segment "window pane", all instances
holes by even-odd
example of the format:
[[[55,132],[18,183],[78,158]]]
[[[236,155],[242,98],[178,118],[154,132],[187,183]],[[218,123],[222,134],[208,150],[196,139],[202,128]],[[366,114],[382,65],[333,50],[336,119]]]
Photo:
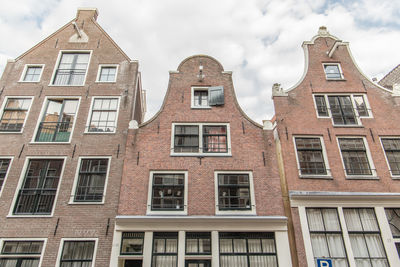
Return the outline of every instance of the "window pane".
[[[327,80],[328,79],[340,79],[342,78],[339,67],[336,63],[335,65],[324,65],[324,68]]]
[[[142,232],[123,232],[122,237],[121,254],[141,254],[143,253],[144,233]]]
[[[317,108],[318,116],[324,117],[329,116],[328,110],[326,105],[325,96],[314,96]]]
[[[185,125],[176,125],[175,128],[174,148],[174,152],[199,152],[199,127],[197,126]]]
[[[170,232],[166,233],[153,233],[153,257],[152,266],[163,267],[176,267],[177,256],[178,238],[178,233],[174,232]]]
[[[356,119],[352,102],[350,96],[328,96],[328,99],[331,111],[333,121],[335,125],[357,125],[358,123],[357,119]]]
[[[60,261],[60,266],[90,266],[93,259],[93,257],[95,242],[93,241],[64,241],[63,252]]]
[[[230,209],[251,209],[250,191],[249,176],[248,174],[218,174],[218,184],[219,210]]]
[[[151,206],[152,210],[184,210],[184,174],[154,174],[153,177],[152,203]]]
[[[29,108],[31,103],[31,99],[27,98],[9,98],[4,108],[2,117],[0,121],[0,131],[7,132],[20,132],[23,126],[27,112]]]
[[[227,152],[227,139],[226,126],[203,126],[203,152]]]
[[[107,173],[108,163],[108,159],[82,159],[78,179],[75,195],[74,201],[79,202],[101,202],[103,199],[105,183]]]
[[[10,159],[0,159],[0,192],[2,187],[4,180],[8,170],[10,162]]]
[[[400,175],[400,139],[396,138],[390,139],[384,138],[386,139],[382,139],[382,142],[388,162],[390,167],[390,171],[392,175]]]
[[[39,81],[39,78],[41,73],[42,67],[40,66],[28,66],[23,80],[25,81],[34,82]]]
[[[83,85],[86,73],[86,69],[89,61],[89,53],[63,53],[53,81],[53,85]]]
[[[94,99],[94,101],[91,113],[91,119],[89,125],[89,132],[115,132],[115,127],[117,118],[116,115],[117,111],[118,99]]]
[[[365,146],[364,147],[364,142],[362,138],[339,138],[339,142],[347,175],[371,175],[372,173],[368,159]]]
[[[396,238],[400,237],[400,209],[388,208],[385,209],[387,219],[392,233],[393,237]]]
[[[322,148],[320,138],[295,138],[296,145],[299,164],[300,166],[300,173],[303,175],[326,175],[327,173],[325,166]]]

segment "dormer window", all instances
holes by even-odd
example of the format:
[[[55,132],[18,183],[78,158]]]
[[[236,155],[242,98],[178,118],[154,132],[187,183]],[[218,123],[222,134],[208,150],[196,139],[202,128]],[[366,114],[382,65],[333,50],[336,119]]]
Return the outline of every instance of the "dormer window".
[[[339,63],[324,63],[323,65],[327,81],[328,80],[342,80],[343,78],[343,74],[341,70],[340,65]]]

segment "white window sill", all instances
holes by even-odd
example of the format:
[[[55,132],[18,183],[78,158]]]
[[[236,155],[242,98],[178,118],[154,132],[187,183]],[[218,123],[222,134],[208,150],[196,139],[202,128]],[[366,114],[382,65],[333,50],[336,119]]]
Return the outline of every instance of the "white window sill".
[[[31,142],[28,144],[37,145],[48,145],[52,144],[57,145],[67,145],[72,143],[70,142]]]
[[[104,201],[100,202],[77,202],[71,201],[67,204],[70,205],[104,205]]]
[[[346,79],[342,78],[326,78],[327,81],[346,81]]]
[[[20,132],[4,131],[0,131],[0,134],[22,134],[23,132],[22,131]]]
[[[212,107],[210,106],[191,106],[191,109],[212,109]]]
[[[97,134],[103,135],[112,134],[116,134],[116,132],[84,132],[84,134],[94,135]]]
[[[231,216],[240,215],[257,215],[256,212],[255,207],[254,207],[250,210],[219,210],[217,206],[216,208],[216,215],[233,215]]]
[[[179,157],[179,156],[188,157],[230,157],[232,156],[231,153],[175,153],[171,152],[170,156],[174,156]]]
[[[20,80],[22,81],[18,81],[18,83],[39,83],[40,81],[41,80],[37,81],[24,81]]]
[[[377,176],[360,175],[346,175],[346,179],[349,180],[378,180],[381,179]]]
[[[149,210],[146,213],[146,215],[177,215],[187,215],[187,210],[180,211],[168,210],[163,211],[159,210],[155,211]]]
[[[330,175],[299,175],[299,178],[304,179],[324,179],[331,180],[334,178]]]
[[[96,83],[103,84],[101,83],[109,84],[116,83],[116,81],[95,81],[95,83]]]
[[[51,215],[8,215],[7,218],[51,218],[53,217],[52,213]]]
[[[84,84],[80,85],[57,85],[49,84],[48,87],[82,87],[86,86]]]
[[[362,125],[357,124],[349,125],[337,125],[333,124],[333,127],[336,128],[364,128],[364,126]]]

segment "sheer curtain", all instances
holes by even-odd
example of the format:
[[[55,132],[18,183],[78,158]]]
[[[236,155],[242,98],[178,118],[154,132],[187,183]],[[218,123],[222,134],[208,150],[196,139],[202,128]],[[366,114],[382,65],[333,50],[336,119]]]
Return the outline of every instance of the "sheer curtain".
[[[171,239],[156,239],[154,240],[154,244],[153,253],[164,254],[176,254],[174,255],[157,255],[153,256],[153,266],[158,267],[176,267],[177,259],[177,239]]]

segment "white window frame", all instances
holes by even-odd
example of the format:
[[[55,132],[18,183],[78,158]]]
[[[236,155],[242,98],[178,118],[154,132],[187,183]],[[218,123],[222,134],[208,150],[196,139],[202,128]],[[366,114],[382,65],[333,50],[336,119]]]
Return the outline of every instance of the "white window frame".
[[[120,108],[121,96],[93,96],[92,98],[90,107],[85,128],[85,134],[115,134],[117,131],[119,114]],[[92,116],[93,108],[95,99],[117,99],[118,101],[117,105],[117,109],[115,123],[115,127],[114,131],[110,132],[95,132],[97,131],[91,132],[89,130],[90,124]]]
[[[5,107],[8,100],[9,99],[16,99],[21,98],[19,99],[30,98],[31,100],[31,102],[29,107],[22,127],[20,132],[10,132],[6,131],[2,132],[0,130],[0,134],[16,134],[23,133],[27,119],[30,113],[31,108],[34,100],[34,96],[6,96],[3,100],[3,102],[1,106],[0,116],[0,120],[3,116]]]
[[[3,249],[4,243],[7,241],[25,241],[29,242],[34,241],[42,241],[43,243],[42,250],[40,255],[39,262],[38,266],[42,266],[43,256],[46,249],[47,239],[48,238],[34,238],[28,237],[30,238],[0,238],[0,253]],[[24,254],[19,254],[19,255],[23,256],[27,256]],[[2,254],[0,254],[1,255],[0,258],[4,258]],[[7,257],[7,256],[5,257],[10,258],[9,256]],[[20,256],[17,257],[20,258]]]
[[[319,179],[317,178],[329,179],[333,179],[329,164],[328,158],[323,136],[303,135],[294,135],[293,138],[293,142],[296,160],[298,172],[300,178],[312,178]],[[317,175],[313,174],[301,174],[300,165],[296,143],[296,138],[319,138],[321,143],[322,153],[325,166],[327,174],[326,175],[322,175],[318,174]]]
[[[207,102],[207,106],[195,106],[194,103],[194,92],[197,91],[204,91],[208,93],[209,91],[209,87],[208,87],[195,86],[191,87],[191,108],[194,109],[211,109],[211,106]],[[208,102],[208,100],[206,101]]]
[[[7,171],[7,172],[4,178],[2,186],[0,188],[0,198],[1,196],[3,191],[3,187],[4,188],[11,169],[14,158],[14,156],[0,156],[0,159],[9,159],[10,161]]]
[[[109,177],[111,164],[112,156],[81,156],[83,157],[79,157],[77,166],[75,176],[73,187],[71,193],[70,199],[68,204],[81,205],[100,205],[104,204],[107,190],[108,179]],[[78,202],[74,201],[79,178],[80,166],[81,168],[81,163],[83,159],[108,159],[107,170],[105,179],[105,183],[103,191],[103,196],[102,201],[96,202]]]
[[[146,215],[187,215],[188,207],[188,171],[176,170],[161,171],[153,170],[155,171],[150,171],[149,180],[148,193],[147,204],[147,208]],[[153,179],[153,175],[156,174],[184,174],[184,209],[175,211],[173,210],[156,210],[156,211],[151,209],[152,201]]]
[[[314,107],[316,114],[317,118],[330,118],[334,127],[355,127],[362,126],[362,122],[360,118],[365,119],[373,118],[372,111],[367,96],[367,94],[363,93],[328,93],[330,94],[322,93],[313,93],[313,99]],[[349,125],[342,125],[334,124],[334,123],[329,102],[328,100],[328,96],[350,96],[353,108],[354,113],[357,121],[357,124]],[[368,111],[368,116],[360,116],[356,107],[356,103],[354,97],[356,96],[362,96],[364,100],[364,102]],[[328,116],[320,116],[318,113],[317,102],[316,104],[315,96],[323,96],[325,101],[326,107],[328,112]]]
[[[54,211],[57,205],[57,201],[60,190],[60,187],[64,173],[66,162],[68,157],[66,156],[26,156],[24,164],[18,182],[10,208],[9,213],[6,218],[13,218],[11,217],[21,218],[23,217],[28,218],[51,217],[55,216],[54,215]],[[37,215],[30,215],[24,214],[20,215],[16,214],[13,214],[14,207],[15,207],[18,196],[19,190],[20,190],[23,183],[28,166],[29,161],[31,160],[35,160],[36,159],[63,159],[63,163],[62,168],[60,174],[60,178],[58,184],[57,190],[54,201],[51,213],[46,215],[39,214]]]
[[[225,171],[221,170],[219,171],[214,171],[214,177],[215,199],[215,214],[218,215],[257,215],[256,210],[255,193],[254,188],[253,175],[252,171]],[[247,174],[249,177],[250,198],[251,204],[251,209],[249,210],[219,210],[219,206],[218,181],[218,175],[221,174]]]
[[[25,64],[23,71],[19,80],[19,82],[24,83],[36,83],[41,81],[41,79],[45,65],[46,64]],[[30,67],[41,67],[41,71],[40,73],[37,81],[26,81],[24,80],[28,69]]]
[[[344,80],[344,76],[340,63],[334,62],[330,63],[332,62],[324,62],[326,63],[322,63],[323,67],[323,69],[325,76],[326,80]],[[327,75],[325,68],[325,66],[337,66],[340,73],[341,78],[328,78]]]
[[[86,82],[87,75],[91,60],[93,50],[60,50],[54,67],[53,70],[53,72],[48,86],[61,87],[80,87],[85,86]],[[86,70],[85,76],[83,80],[83,84],[79,85],[57,85],[53,84],[58,67],[63,54],[65,53],[89,53],[89,58]]]
[[[99,64],[98,71],[96,79],[96,83],[115,83],[117,79],[119,66],[118,64]],[[115,76],[113,81],[100,81],[100,79],[101,71],[103,67],[115,67]]]
[[[385,160],[387,164],[388,169],[393,180],[394,179],[400,179],[400,175],[393,175],[391,169],[387,155],[384,147],[382,141],[384,139],[399,139],[400,141],[400,136],[381,136],[380,138],[380,142],[383,152],[385,156]]]
[[[372,157],[367,140],[365,136],[337,136],[336,139],[339,151],[341,158],[343,169],[345,176],[346,179],[350,179],[369,180],[369,179],[376,180],[380,178],[377,175],[376,169],[372,159]],[[349,175],[346,173],[346,169],[342,153],[339,142],[339,139],[355,139],[353,138],[363,139],[364,144],[366,151],[368,162],[370,166],[371,171],[371,175]]]
[[[30,144],[67,144],[71,143],[78,116],[80,106],[81,98],[80,96],[46,96],[42,104],[41,112],[40,112],[35,128]],[[37,133],[38,130],[43,117],[46,111],[48,100],[52,100],[53,99],[59,99],[78,100],[77,108],[70,136],[68,141],[66,142],[37,142],[35,141]]]
[[[231,156],[231,147],[230,128],[230,124],[228,123],[214,123],[216,122],[210,123],[190,123],[184,122],[186,123],[172,123],[171,136],[171,142],[170,155],[173,156]],[[181,125],[186,126],[190,126],[190,125],[199,127],[199,151],[201,151],[202,152],[174,152],[175,127],[175,126],[179,126]],[[223,153],[224,152],[203,152],[202,150],[203,146],[203,126],[226,126],[227,134],[227,152]]]
[[[63,250],[65,241],[95,241],[95,244],[93,254],[93,258],[92,263],[90,267],[91,267],[95,266],[95,262],[97,253],[98,243],[98,238],[61,238],[60,242],[59,251],[58,251],[56,267],[60,267],[60,262],[62,255]]]

